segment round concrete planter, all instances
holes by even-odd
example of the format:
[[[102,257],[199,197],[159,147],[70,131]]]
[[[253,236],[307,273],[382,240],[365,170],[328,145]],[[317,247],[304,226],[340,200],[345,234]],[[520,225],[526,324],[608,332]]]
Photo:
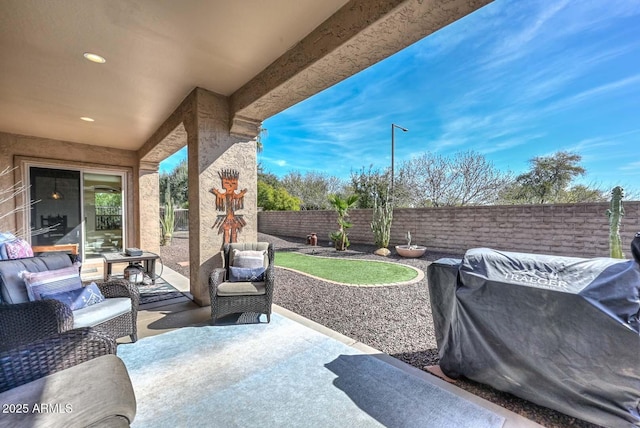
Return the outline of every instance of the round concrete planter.
[[[396,251],[400,256],[408,258],[417,258],[422,256],[426,252],[426,247],[414,245],[410,246],[406,245],[399,245],[395,247]]]

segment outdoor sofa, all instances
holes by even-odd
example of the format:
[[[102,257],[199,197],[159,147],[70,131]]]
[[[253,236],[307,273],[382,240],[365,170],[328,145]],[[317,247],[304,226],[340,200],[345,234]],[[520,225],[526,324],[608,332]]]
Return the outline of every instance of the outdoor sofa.
[[[30,298],[24,278],[25,272],[39,274],[73,270],[74,265],[70,255],[60,252],[53,252],[34,257],[9,260],[0,260],[0,310],[13,311],[15,316],[20,316],[27,325],[41,323],[45,320],[51,321],[51,325],[55,325],[57,332],[63,332],[74,328],[91,327],[116,338],[128,335],[134,343],[137,339],[137,314],[140,296],[138,289],[122,279],[115,279],[95,284],[105,299],[98,303],[75,310],[71,309],[69,305],[53,299],[36,300]],[[17,340],[23,342],[23,338],[12,337],[0,329],[0,340],[7,343]],[[12,308],[19,303],[23,306]],[[23,334],[31,334],[27,330]],[[76,280],[79,281],[79,271]]]

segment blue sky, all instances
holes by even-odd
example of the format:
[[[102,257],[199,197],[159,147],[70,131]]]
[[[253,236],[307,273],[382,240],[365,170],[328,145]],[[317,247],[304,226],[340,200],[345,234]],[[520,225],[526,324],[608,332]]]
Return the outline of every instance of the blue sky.
[[[520,1],[498,0],[354,76],[266,120],[263,125],[269,133],[263,138],[264,150],[259,159],[267,171],[282,177],[290,171],[316,171],[347,179],[351,171],[372,165],[383,170],[391,165],[391,123],[410,129],[408,133],[395,131],[395,170],[403,161],[428,151],[447,156],[460,151],[473,150],[483,154],[501,170],[520,173],[528,169],[531,157],[550,155],[561,149],[579,153],[588,174],[579,181],[608,188],[620,185],[635,193],[640,189],[640,156],[637,149],[640,141],[640,0],[552,1],[548,0]],[[168,170],[181,157],[180,153],[162,164]]]

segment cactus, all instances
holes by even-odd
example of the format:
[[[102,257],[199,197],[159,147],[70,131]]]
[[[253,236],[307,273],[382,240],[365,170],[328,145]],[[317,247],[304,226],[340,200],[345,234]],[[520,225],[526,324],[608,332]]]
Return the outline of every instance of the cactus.
[[[161,245],[170,245],[175,227],[175,214],[173,202],[171,198],[169,187],[167,187],[165,198],[165,202],[164,213],[162,218],[160,218],[160,222],[162,227]]]
[[[379,248],[387,248],[390,240],[391,226],[393,215],[393,209],[392,204],[389,203],[387,198],[386,204],[378,205],[377,198],[374,201],[373,216],[371,224],[371,229],[374,235],[375,244]]]
[[[610,230],[609,235],[610,257],[615,258],[624,259],[625,257],[622,250],[622,243],[620,235],[620,228],[622,217],[624,214],[624,209],[622,205],[622,200],[624,196],[624,191],[622,187],[616,186],[611,190],[612,199],[611,197],[610,207],[606,212],[609,219]]]

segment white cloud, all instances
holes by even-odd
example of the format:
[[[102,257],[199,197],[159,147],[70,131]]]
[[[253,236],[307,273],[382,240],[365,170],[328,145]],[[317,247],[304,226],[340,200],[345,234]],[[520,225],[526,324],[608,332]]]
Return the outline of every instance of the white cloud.
[[[612,150],[619,146],[621,141],[627,140],[635,135],[640,135],[640,129],[607,135],[595,136],[585,139],[583,139],[572,145],[567,147],[565,150],[575,152],[580,154],[593,152],[595,156],[602,158],[606,154],[612,154]]]
[[[285,167],[288,163],[286,160],[273,158],[268,156],[260,155],[259,157],[259,161],[263,161],[269,164],[276,165],[280,167]]]
[[[563,98],[556,102],[550,104],[546,107],[541,109],[541,112],[548,114],[560,111],[591,100],[600,97],[602,97],[611,93],[632,87],[638,91],[640,88],[640,73],[632,76],[611,82],[592,88],[583,91],[573,95]]]
[[[634,161],[636,162],[631,162],[623,165],[619,167],[620,170],[625,171],[636,171],[640,170],[640,161]]]

